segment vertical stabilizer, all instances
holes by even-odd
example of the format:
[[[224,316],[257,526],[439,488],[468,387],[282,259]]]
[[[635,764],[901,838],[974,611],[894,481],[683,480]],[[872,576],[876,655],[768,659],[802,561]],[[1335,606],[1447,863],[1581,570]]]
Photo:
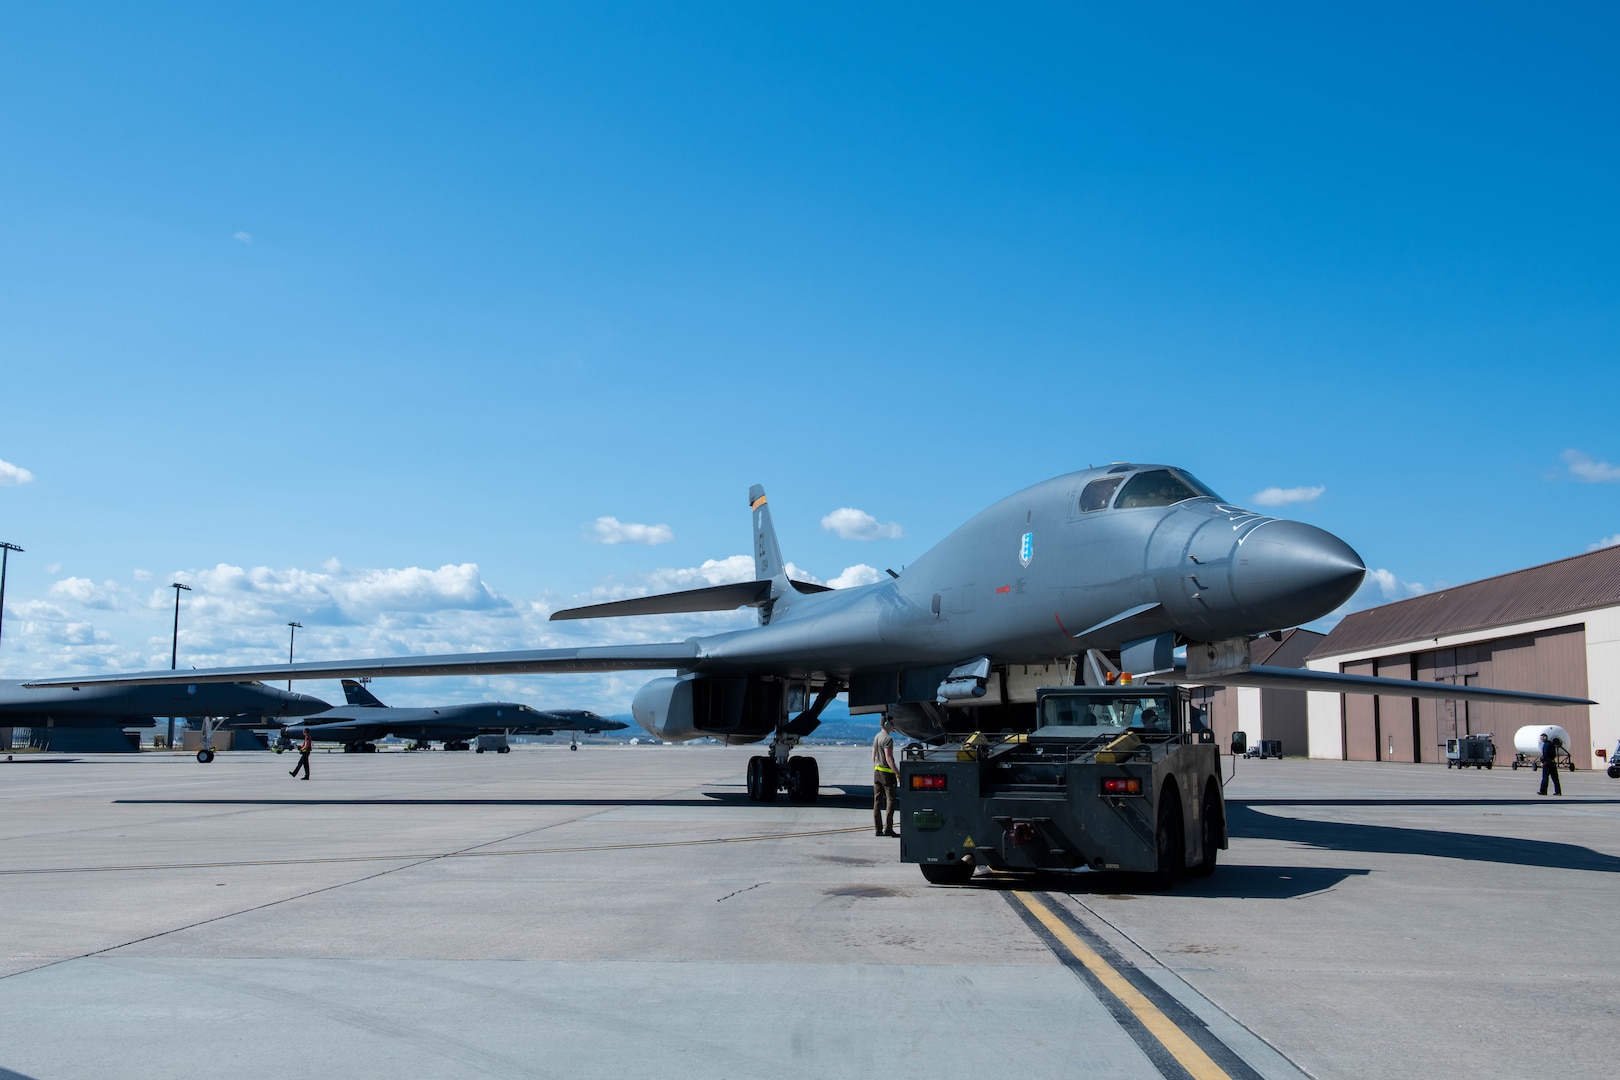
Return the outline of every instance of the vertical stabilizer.
[[[794,592],[788,579],[763,487],[757,484],[750,488],[749,501],[753,519],[754,547],[757,581],[771,581],[770,598],[758,608],[760,625],[770,624],[773,615],[782,613]]]
[[[342,679],[342,686],[348,705],[356,707],[373,707],[380,708],[384,707],[383,703],[369,692],[367,688],[360,683],[352,679]]]
[[[749,489],[749,501],[753,519],[756,580],[768,580],[786,576],[786,571],[779,547],[763,487],[757,484]]]

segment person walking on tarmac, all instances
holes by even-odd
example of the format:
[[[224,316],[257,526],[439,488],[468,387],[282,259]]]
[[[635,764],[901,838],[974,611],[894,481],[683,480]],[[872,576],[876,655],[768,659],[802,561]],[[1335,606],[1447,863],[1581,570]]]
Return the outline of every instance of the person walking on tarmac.
[[[893,721],[885,715],[881,722],[881,728],[873,742],[872,755],[874,774],[874,802],[873,806],[875,835],[894,837],[899,835],[894,828],[897,806],[898,779],[893,749]]]
[[[298,762],[288,775],[296,777],[301,768],[303,772],[303,779],[307,781],[310,775],[309,764],[309,759],[313,746],[313,740],[308,730],[306,729],[299,747],[300,757]]]
[[[1550,776],[1554,790],[1554,794],[1558,796],[1562,795],[1558,771],[1557,753],[1561,740],[1556,738],[1550,739],[1544,731],[1540,736],[1541,776],[1539,795],[1543,796],[1547,794],[1548,780]]]

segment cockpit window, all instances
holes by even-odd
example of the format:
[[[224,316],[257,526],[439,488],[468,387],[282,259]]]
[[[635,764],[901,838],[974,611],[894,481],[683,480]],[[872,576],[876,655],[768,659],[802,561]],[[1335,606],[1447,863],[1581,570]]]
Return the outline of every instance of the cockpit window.
[[[1116,502],[1116,509],[1164,506],[1199,497],[1220,498],[1188,474],[1172,469],[1157,469],[1139,472],[1126,483]]]
[[[1105,509],[1123,478],[1118,476],[1110,476],[1090,482],[1082,491],[1079,501],[1079,510],[1083,513]]]

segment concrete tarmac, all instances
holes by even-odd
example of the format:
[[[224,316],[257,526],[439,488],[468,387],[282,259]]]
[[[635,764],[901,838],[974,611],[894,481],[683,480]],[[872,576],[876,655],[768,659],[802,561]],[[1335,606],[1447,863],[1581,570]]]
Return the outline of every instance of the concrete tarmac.
[[[1529,773],[1289,760],[1240,762],[1228,792],[1233,843],[1215,877],[1156,894],[1117,874],[986,880],[965,888],[930,887],[871,826],[867,751],[818,748],[824,795],[816,806],[750,804],[741,790],[748,749],[546,746],[495,754],[314,754],[312,781],[289,779],[294,755],[224,754],[207,767],[184,755],[111,755],[0,764],[0,1080],[124,1077],[819,1077],[864,1074],[1151,1077],[1610,1076],[1605,1054],[1620,997],[1606,929],[1620,916],[1620,783],[1590,771],[1564,776],[1565,797],[1539,799]]]

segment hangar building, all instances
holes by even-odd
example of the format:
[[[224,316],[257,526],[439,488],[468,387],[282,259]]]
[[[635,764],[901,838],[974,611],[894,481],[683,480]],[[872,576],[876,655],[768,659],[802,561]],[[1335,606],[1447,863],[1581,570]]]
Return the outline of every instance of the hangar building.
[[[1308,710],[1310,756],[1330,759],[1444,763],[1446,739],[1469,734],[1494,734],[1499,762],[1512,761],[1514,731],[1525,725],[1555,723],[1570,731],[1572,761],[1578,769],[1603,768],[1620,738],[1620,546],[1584,554],[1347,615],[1309,654],[1305,666],[1315,670],[1497,687],[1595,699],[1598,705],[1565,707],[1470,703],[1400,697],[1309,693]]]

